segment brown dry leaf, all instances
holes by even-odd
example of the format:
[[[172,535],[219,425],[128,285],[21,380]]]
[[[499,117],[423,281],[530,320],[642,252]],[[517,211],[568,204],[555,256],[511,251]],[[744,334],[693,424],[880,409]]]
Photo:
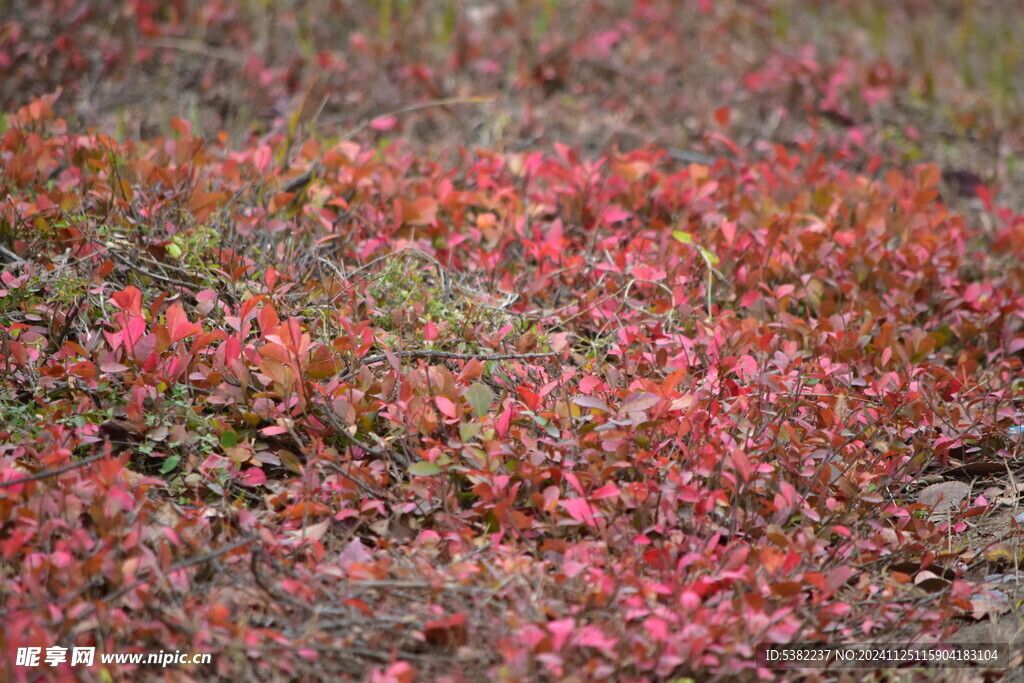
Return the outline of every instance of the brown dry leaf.
[[[941,592],[950,586],[950,582],[936,574],[926,570],[918,573],[914,578],[915,585],[924,590],[930,592]]]
[[[321,522],[308,525],[303,528],[292,530],[285,533],[295,540],[302,540],[307,539],[316,541],[320,541],[328,529],[333,520],[329,518]]]
[[[173,529],[179,524],[182,519],[182,515],[179,508],[171,502],[163,502],[153,511],[152,519],[156,524],[169,527]]]
[[[143,529],[143,537],[148,543],[155,544],[164,540],[170,540],[163,530],[170,529],[173,535],[177,535],[177,530],[182,519],[182,515],[179,509],[175,504],[166,501],[159,504],[152,513],[152,524],[146,525]],[[130,475],[130,470],[124,470],[123,475]],[[125,480],[131,482],[131,476],[125,476]]]
[[[149,440],[156,441],[164,441],[167,437],[169,433],[169,428],[163,425],[158,425],[147,430],[146,436]]]
[[[976,620],[984,619],[987,615],[991,620],[1011,610],[1011,606],[1009,597],[1001,591],[995,590],[989,590],[970,597],[970,602],[972,606],[972,610],[969,616]]]
[[[529,353],[537,347],[538,341],[536,334],[529,330],[516,341],[516,348],[519,353],[524,354]]]
[[[389,531],[390,521],[385,519],[368,524],[367,526],[374,534],[380,537],[386,537]]]
[[[282,465],[295,474],[303,474],[303,467],[302,462],[296,454],[287,450],[280,450],[277,454],[281,461]]]
[[[425,626],[424,635],[427,642],[434,646],[446,649],[454,649],[464,645],[468,642],[467,615],[462,612],[449,617],[428,622]]]
[[[372,552],[360,539],[356,538],[347,544],[338,554],[338,563],[342,568],[346,568],[352,564],[357,562],[365,564],[373,562],[374,556]]]

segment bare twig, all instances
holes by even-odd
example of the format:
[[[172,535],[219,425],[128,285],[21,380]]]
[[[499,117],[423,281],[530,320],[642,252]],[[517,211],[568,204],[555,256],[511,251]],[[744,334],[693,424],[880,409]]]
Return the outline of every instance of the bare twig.
[[[238,64],[245,64],[245,56],[237,52],[211,46],[198,41],[192,41],[169,38],[162,38],[158,39],[147,39],[141,43],[145,47],[168,49],[197,54],[208,58],[217,59]]]
[[[393,352],[395,357],[409,357],[433,359],[440,359],[477,360],[483,361],[540,358],[558,356],[560,352],[517,353],[513,354],[496,354],[462,353],[419,349]],[[381,354],[364,358],[359,362],[360,367],[387,360],[387,355]],[[338,377],[338,381],[345,381],[354,377],[358,374],[359,368]]]
[[[170,573],[183,570],[193,566],[209,562],[248,544],[258,538],[258,534],[252,533],[235,542],[207,553],[184,560],[171,566],[166,573]],[[100,604],[109,604],[130,591],[147,580],[148,574],[152,571],[151,567],[145,567],[139,572],[140,576],[120,589],[103,597]],[[82,620],[97,609],[97,603],[93,603],[77,616]]]
[[[0,255],[2,255],[5,262],[10,263],[21,263],[26,262],[22,258],[12,251],[0,245]]]
[[[257,586],[266,593],[277,600],[286,603],[310,613],[315,612],[314,608],[268,583],[259,570],[259,562],[263,556],[263,552],[262,548],[257,548],[251,553],[250,560],[250,568]]]
[[[189,290],[193,290],[197,286],[167,276],[150,271],[132,262],[125,258],[115,250],[111,250],[108,252],[124,265],[133,270],[152,279],[162,281]]]
[[[26,477],[0,482],[0,488],[6,488],[59,475],[72,470],[83,467],[104,457],[107,457],[108,453],[104,452],[64,466],[50,470],[45,470]]]

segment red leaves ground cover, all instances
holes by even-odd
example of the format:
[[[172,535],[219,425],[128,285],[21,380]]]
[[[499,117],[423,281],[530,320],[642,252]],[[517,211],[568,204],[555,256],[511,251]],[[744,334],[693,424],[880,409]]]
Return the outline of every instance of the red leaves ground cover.
[[[992,608],[993,573],[1020,558],[1015,539],[997,553],[971,533],[1016,501],[1016,487],[991,477],[939,513],[914,490],[938,479],[1018,468],[1024,305],[1021,269],[1024,221],[980,187],[984,205],[965,215],[942,201],[938,166],[888,164],[870,144],[876,132],[835,134],[810,126],[783,144],[741,145],[729,108],[715,107],[701,160],[657,146],[607,148],[591,155],[564,143],[541,150],[453,146],[431,156],[406,143],[324,135],[298,144],[295,127],[273,126],[239,144],[176,117],[166,134],[124,140],[66,123],[60,99],[76,91],[88,60],[121,74],[120,53],[89,49],[46,77],[68,92],[31,100],[8,117],[0,142],[4,260],[0,306],[0,532],[4,665],[15,676],[72,677],[74,667],[15,668],[16,648],[86,645],[108,652],[175,650],[215,653],[211,667],[181,669],[192,676],[557,679],[654,679],[756,675],[754,644],[943,637]],[[880,66],[822,65],[806,56],[768,60],[741,80],[750,93],[802,87],[822,97],[815,110],[853,116],[885,99],[897,77]],[[518,76],[606,101],[624,93],[575,79],[583,64],[665,28],[644,14],[670,11],[660,3],[641,3],[629,21],[560,48],[553,39]],[[135,29],[145,36],[172,36],[185,15],[136,5]],[[450,56],[486,74],[506,47],[457,43]],[[15,35],[7,22],[5,61],[44,49]],[[85,12],[79,38],[109,34]],[[397,119],[369,118],[371,135],[393,132]],[[108,676],[155,675],[141,668],[107,665]],[[257,31],[214,5],[227,27]],[[858,95],[848,82],[863,77],[875,87]],[[378,22],[375,50],[393,36]],[[433,82],[422,68],[403,77]]]

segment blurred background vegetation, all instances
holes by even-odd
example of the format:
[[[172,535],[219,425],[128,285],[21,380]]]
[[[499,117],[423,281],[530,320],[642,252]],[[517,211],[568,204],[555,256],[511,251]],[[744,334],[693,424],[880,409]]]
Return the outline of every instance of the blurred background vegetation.
[[[290,0],[146,1],[6,0],[0,16],[0,111],[11,113],[35,97],[61,89],[56,111],[73,125],[135,140],[170,134],[171,117],[188,119],[199,136],[225,135],[234,145],[275,131],[296,142],[314,137],[328,144],[346,135],[379,145],[398,139],[429,156],[459,146],[511,151],[567,144],[587,154],[652,145],[673,149],[684,162],[729,152],[723,138],[750,152],[772,143],[814,149],[846,161],[858,172],[880,169],[872,154],[896,167],[925,161],[940,164],[949,195],[973,201],[978,183],[996,187],[1003,205],[1020,208],[1024,46],[1013,37],[1024,27],[1024,5],[1013,0],[905,0],[748,0],[744,1],[448,0],[427,3],[410,0]]]

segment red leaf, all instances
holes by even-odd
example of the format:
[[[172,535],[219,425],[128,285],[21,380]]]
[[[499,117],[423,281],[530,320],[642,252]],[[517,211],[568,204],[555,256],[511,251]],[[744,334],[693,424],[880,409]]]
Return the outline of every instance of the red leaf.
[[[517,392],[528,409],[532,411],[536,411],[540,404],[540,396],[524,386],[517,387]]]
[[[202,331],[202,327],[189,321],[187,315],[179,304],[173,304],[169,308],[166,314],[166,326],[170,335],[170,341],[172,345],[185,338]]]
[[[589,496],[590,500],[600,500],[611,497],[617,496],[622,492],[619,488],[613,484],[608,484],[595,491]]]
[[[496,426],[496,430],[499,436],[504,437],[508,434],[510,424],[512,415],[512,407],[506,407],[499,417]]]
[[[238,476],[238,480],[241,485],[248,487],[253,487],[265,484],[267,480],[265,472],[260,467],[249,467]]]
[[[761,298],[760,292],[753,290],[748,290],[741,298],[739,303],[742,308],[747,308],[753,304]]]
[[[322,503],[309,501],[304,501],[287,507],[283,512],[283,516],[288,519],[301,519],[313,516],[326,514],[330,512],[330,509]]]
[[[134,315],[141,316],[142,312],[141,291],[132,285],[119,292],[115,292],[111,298],[113,302],[120,310]]]
[[[25,541],[31,537],[31,534],[23,531],[14,530],[9,538],[0,541],[0,554],[6,560],[10,560],[16,553],[20,553],[24,547]]]

